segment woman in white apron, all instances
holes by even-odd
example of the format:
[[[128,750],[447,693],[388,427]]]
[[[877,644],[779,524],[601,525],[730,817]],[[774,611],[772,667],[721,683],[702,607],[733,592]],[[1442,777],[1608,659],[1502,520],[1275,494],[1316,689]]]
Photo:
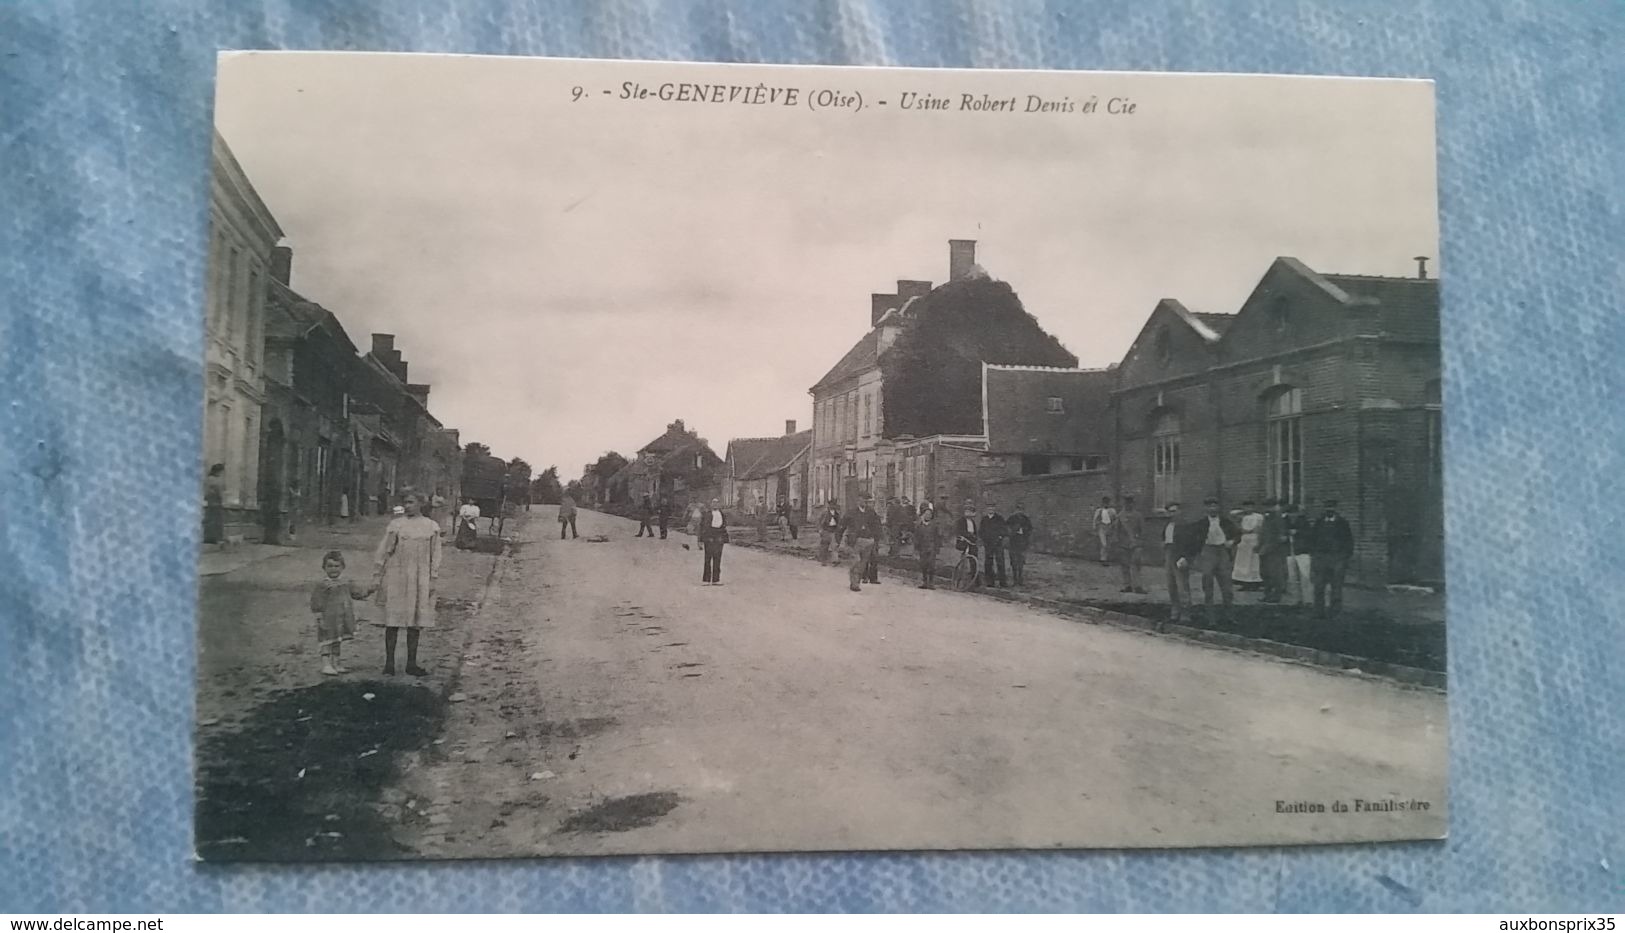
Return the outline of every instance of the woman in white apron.
[[[1263,516],[1256,510],[1252,501],[1243,502],[1242,513],[1238,521],[1242,533],[1234,555],[1232,579],[1239,588],[1249,590],[1262,588],[1262,578],[1258,553],[1259,531],[1263,523]]]

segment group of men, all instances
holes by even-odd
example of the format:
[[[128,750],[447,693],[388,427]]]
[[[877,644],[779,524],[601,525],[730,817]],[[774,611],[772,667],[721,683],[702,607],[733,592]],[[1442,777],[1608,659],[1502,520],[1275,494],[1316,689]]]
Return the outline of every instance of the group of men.
[[[1219,590],[1226,616],[1233,604],[1234,583],[1232,576],[1235,552],[1246,533],[1257,536],[1249,545],[1256,549],[1265,603],[1280,603],[1289,592],[1300,605],[1305,601],[1305,590],[1311,588],[1316,617],[1325,617],[1328,607],[1334,614],[1342,609],[1344,579],[1353,553],[1353,532],[1346,518],[1339,514],[1337,499],[1324,500],[1320,517],[1313,519],[1276,499],[1265,500],[1266,511],[1255,532],[1244,532],[1242,523],[1222,513],[1216,497],[1204,499],[1204,515],[1190,522],[1180,522],[1178,503],[1168,504],[1169,521],[1164,531],[1164,553],[1172,620],[1181,622],[1194,603],[1189,576],[1193,569],[1200,573],[1205,606],[1212,606],[1214,590]]]
[[[879,585],[878,559],[880,542],[890,539],[892,557],[899,554],[904,544],[912,544],[921,576],[918,588],[934,590],[940,552],[949,539],[945,519],[938,519],[936,505],[928,497],[916,508],[905,498],[891,500],[885,518],[875,508],[873,495],[864,494],[855,510],[843,515],[836,500],[828,501],[818,519],[819,540],[817,558],[826,565],[850,554],[849,589],[860,592],[862,584]],[[991,586],[1005,587],[1024,583],[1026,556],[1033,534],[1032,522],[1019,502],[1010,516],[1002,516],[993,502],[985,504],[982,516],[968,500],[952,531],[952,544],[961,555],[970,553],[984,564],[982,578]],[[1011,572],[1006,573],[1006,558]]]

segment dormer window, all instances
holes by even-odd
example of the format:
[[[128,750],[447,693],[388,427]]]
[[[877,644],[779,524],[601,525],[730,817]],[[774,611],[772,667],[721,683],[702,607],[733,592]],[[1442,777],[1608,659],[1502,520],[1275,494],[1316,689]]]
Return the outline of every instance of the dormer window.
[[[1046,412],[1050,414],[1064,414],[1063,398],[1059,397],[1047,397],[1046,406]]]

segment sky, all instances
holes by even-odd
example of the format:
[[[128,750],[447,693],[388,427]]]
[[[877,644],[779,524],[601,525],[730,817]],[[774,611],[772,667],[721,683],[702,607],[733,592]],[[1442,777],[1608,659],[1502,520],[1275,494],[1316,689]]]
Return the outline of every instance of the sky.
[[[896,279],[946,279],[949,239],[976,239],[978,264],[1016,289],[1028,311],[1088,367],[1119,361],[1159,299],[1177,298],[1196,311],[1235,312],[1276,256],[1295,256],[1321,272],[1414,276],[1418,254],[1438,258],[1432,85],[1417,81],[1102,73],[894,70],[317,53],[232,53],[221,58],[215,122],[293,248],[293,289],[333,311],[363,350],[372,332],[395,333],[414,382],[431,383],[430,410],[463,438],[572,478],[607,449],[630,454],[680,417],[723,455],[728,438],[778,435],[789,418],[811,428],[811,387],[869,327],[870,293],[895,291]],[[796,107],[619,99],[624,81],[725,83],[801,89]],[[960,112],[964,94],[1069,101],[1073,112]],[[811,110],[805,100],[818,88],[861,93],[865,107]],[[948,97],[950,112],[898,109],[905,91]],[[1133,114],[1103,113],[1112,97],[1134,102]]]

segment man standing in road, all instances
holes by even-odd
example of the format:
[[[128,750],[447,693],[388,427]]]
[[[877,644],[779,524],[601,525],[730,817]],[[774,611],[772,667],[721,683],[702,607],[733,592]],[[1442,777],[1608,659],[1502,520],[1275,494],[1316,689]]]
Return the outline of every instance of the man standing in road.
[[[647,532],[649,538],[653,539],[655,535],[654,529],[650,526],[654,511],[650,496],[644,494],[639,509],[639,516],[640,522],[636,537],[643,538]]]
[[[1311,521],[1297,503],[1291,503],[1285,509],[1285,523],[1288,534],[1286,591],[1295,606],[1304,606],[1312,603],[1312,564],[1308,549],[1310,540]]]
[[[827,565],[836,549],[840,547],[839,536],[842,523],[836,500],[831,499],[826,504],[819,521],[819,541],[817,554],[820,565]]]
[[[573,497],[566,493],[561,498],[557,513],[557,519],[560,525],[560,540],[565,539],[567,529],[572,539],[579,537],[576,530],[576,514],[577,508]]]
[[[845,543],[854,549],[854,556],[849,571],[849,590],[856,592],[861,590],[860,583],[866,579],[882,532],[880,517],[872,507],[873,500],[871,495],[866,494],[861,497],[859,509],[848,517],[844,535]]]
[[[1017,586],[1023,585],[1026,554],[1031,541],[1033,530],[1030,518],[1026,515],[1023,503],[1017,502],[1013,514],[1006,519],[1006,536],[1012,583]]]
[[[1170,606],[1170,620],[1176,624],[1184,621],[1184,607],[1190,602],[1189,571],[1176,546],[1176,537],[1180,529],[1179,519],[1180,503],[1173,502],[1166,505],[1167,522],[1163,530],[1163,555]],[[1166,625],[1159,625],[1158,631],[1166,631]]]
[[[998,512],[994,503],[988,501],[985,505],[979,528],[979,542],[983,553],[984,571],[983,575],[989,586],[1008,587],[1005,565],[1006,522]]]
[[[702,576],[702,585],[722,585],[721,576],[721,564],[723,547],[729,541],[725,517],[720,505],[720,500],[713,498],[708,508],[702,511],[698,525],[698,536],[702,546],[704,562]]]
[[[1133,496],[1124,496],[1122,507],[1111,526],[1115,531],[1117,557],[1121,564],[1124,585],[1122,591],[1128,593],[1145,594],[1146,590],[1141,586],[1140,569],[1143,553],[1144,519],[1135,506]]]
[[[1203,501],[1206,513],[1202,518],[1182,527],[1183,540],[1176,539],[1176,546],[1180,552],[1179,569],[1185,570],[1193,559],[1201,575],[1205,608],[1211,609],[1215,583],[1221,592],[1224,612],[1221,622],[1228,622],[1234,599],[1233,586],[1231,577],[1233,548],[1240,537],[1239,527],[1234,520],[1221,513],[1217,498],[1209,497]]]
[[[1351,525],[1337,511],[1338,502],[1334,499],[1326,499],[1323,504],[1323,513],[1311,528],[1309,549],[1312,569],[1315,612],[1316,618],[1326,618],[1326,591],[1330,588],[1330,611],[1334,615],[1341,611],[1344,580],[1348,564],[1353,554],[1354,546]]]
[[[1099,561],[1102,566],[1110,566],[1114,529],[1112,528],[1117,516],[1116,510],[1111,505],[1111,497],[1106,496],[1101,498],[1101,504],[1094,512],[1092,518],[1092,527],[1099,543]]]
[[[1264,501],[1266,510],[1258,532],[1259,571],[1263,584],[1263,602],[1272,604],[1281,602],[1285,588],[1289,545],[1286,521],[1279,498],[1271,498]]]
[[[928,508],[920,514],[915,528],[913,544],[917,555],[922,579],[919,588],[933,589],[937,566],[937,557],[941,544],[941,528],[935,523],[935,512]]]
[[[665,540],[668,535],[668,526],[670,511],[670,505],[665,497],[661,496],[658,500],[656,507],[660,539]]]

